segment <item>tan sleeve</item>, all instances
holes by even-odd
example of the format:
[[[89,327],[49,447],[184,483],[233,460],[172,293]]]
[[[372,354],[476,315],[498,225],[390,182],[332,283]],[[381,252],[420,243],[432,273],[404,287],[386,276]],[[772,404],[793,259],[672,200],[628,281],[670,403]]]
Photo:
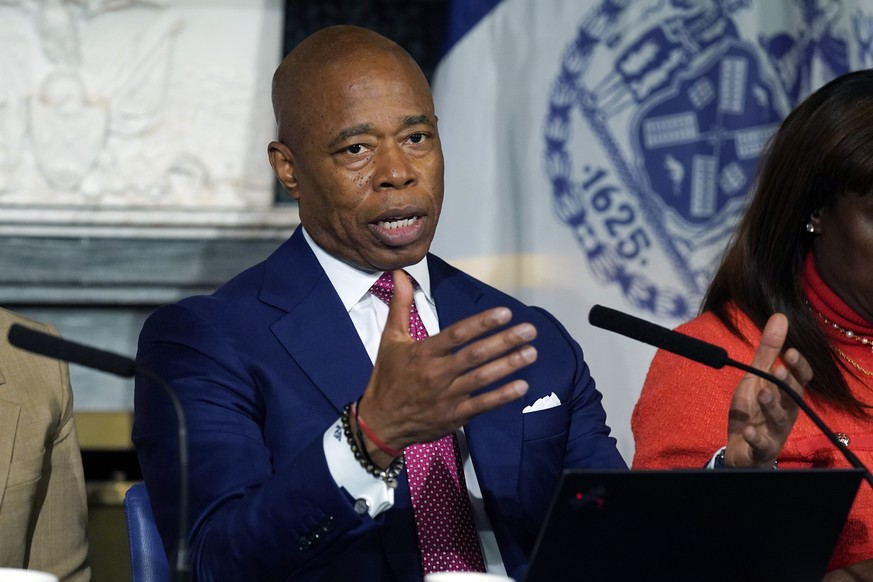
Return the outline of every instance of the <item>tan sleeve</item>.
[[[54,440],[46,446],[44,465],[44,478],[37,498],[43,501],[35,522],[28,568],[51,572],[59,576],[61,581],[88,582],[92,576],[88,562],[87,515],[87,502],[81,457],[73,412],[73,397],[69,379],[69,369],[66,363],[58,362],[60,382],[57,387],[59,400],[62,404]]]

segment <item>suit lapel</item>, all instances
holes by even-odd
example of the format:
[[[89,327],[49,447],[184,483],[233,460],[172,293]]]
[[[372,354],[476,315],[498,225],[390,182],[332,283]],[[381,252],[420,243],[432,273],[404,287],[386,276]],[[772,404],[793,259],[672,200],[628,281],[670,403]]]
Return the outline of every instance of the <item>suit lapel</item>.
[[[338,295],[302,235],[300,228],[267,262],[260,300],[287,311],[287,315],[273,324],[271,330],[290,355],[338,412],[348,403],[358,398],[368,383],[373,367],[368,355]],[[395,493],[395,510],[381,517],[393,527],[381,528],[382,544],[388,562],[399,580],[411,579],[419,574],[417,538],[408,534],[414,527],[405,472]]]
[[[474,418],[464,426],[465,433],[479,484],[486,502],[503,497],[514,498],[517,488],[522,446],[522,398]],[[479,284],[436,257],[429,256],[432,290],[438,313],[441,329],[492,306],[483,304],[484,293]]]
[[[372,370],[372,364],[340,299],[298,228],[289,240],[267,260],[261,300],[287,311],[287,315],[272,325],[272,332],[306,374],[338,411],[346,404],[358,398],[367,384]]]

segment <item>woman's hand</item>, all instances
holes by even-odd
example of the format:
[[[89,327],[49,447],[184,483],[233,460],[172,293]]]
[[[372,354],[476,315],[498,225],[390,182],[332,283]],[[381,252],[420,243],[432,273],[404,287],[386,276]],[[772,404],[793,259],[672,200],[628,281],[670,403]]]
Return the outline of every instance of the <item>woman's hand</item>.
[[[873,559],[863,561],[847,567],[832,571],[825,575],[823,582],[873,582]]]
[[[779,454],[797,418],[798,408],[795,402],[775,385],[757,376],[747,373],[736,387],[730,407],[728,422],[728,443],[724,458],[727,467],[771,467]],[[770,317],[762,333],[762,337],[751,366],[768,373],[785,382],[801,396],[805,385],[812,379],[812,369],[804,357],[795,348],[782,352],[788,329],[788,322],[785,316],[777,313]],[[784,365],[776,362],[781,354]]]

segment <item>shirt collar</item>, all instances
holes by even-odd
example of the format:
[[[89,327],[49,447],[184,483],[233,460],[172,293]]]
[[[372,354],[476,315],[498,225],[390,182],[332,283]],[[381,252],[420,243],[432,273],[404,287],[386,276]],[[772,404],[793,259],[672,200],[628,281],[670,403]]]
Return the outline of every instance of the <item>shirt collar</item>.
[[[382,274],[382,272],[370,273],[353,267],[331,255],[323,249],[311,238],[306,229],[301,226],[304,237],[338,294],[346,310],[349,311],[368,293],[370,288]],[[426,257],[415,264],[404,267],[405,271],[412,276],[419,285],[427,300],[430,304],[434,304],[431,294],[429,271]]]

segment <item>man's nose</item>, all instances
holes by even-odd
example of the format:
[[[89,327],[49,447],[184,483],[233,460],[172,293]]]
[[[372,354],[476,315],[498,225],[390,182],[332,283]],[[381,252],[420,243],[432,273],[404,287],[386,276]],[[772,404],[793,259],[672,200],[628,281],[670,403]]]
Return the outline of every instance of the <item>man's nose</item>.
[[[416,178],[415,170],[409,157],[400,144],[387,144],[379,148],[376,153],[376,170],[373,177],[373,182],[376,190],[387,189],[402,189],[414,183]]]

